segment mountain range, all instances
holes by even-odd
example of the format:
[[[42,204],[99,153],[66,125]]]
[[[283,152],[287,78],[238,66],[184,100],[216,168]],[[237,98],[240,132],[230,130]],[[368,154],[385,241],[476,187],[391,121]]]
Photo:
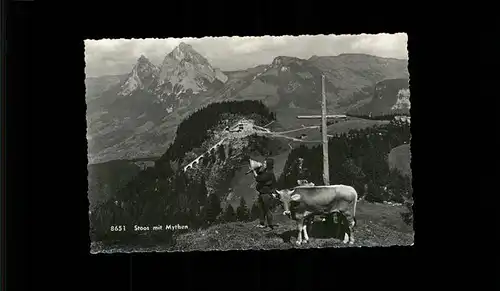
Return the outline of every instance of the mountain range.
[[[277,114],[280,126],[286,129],[296,126],[294,115],[301,114],[320,113],[321,75],[325,75],[325,84],[329,113],[364,112],[382,114],[401,108],[409,108],[409,97],[407,60],[384,58],[363,54],[343,54],[336,56],[314,56],[308,59],[284,56],[277,56],[272,63],[237,71],[222,71],[218,68],[214,68],[206,58],[197,52],[189,44],[181,43],[165,56],[161,64],[155,65],[145,56],[141,54],[129,74],[86,78],[86,92],[89,153],[89,165],[112,160],[160,156],[175,136],[177,125],[187,116],[210,103],[228,100],[260,100]]]

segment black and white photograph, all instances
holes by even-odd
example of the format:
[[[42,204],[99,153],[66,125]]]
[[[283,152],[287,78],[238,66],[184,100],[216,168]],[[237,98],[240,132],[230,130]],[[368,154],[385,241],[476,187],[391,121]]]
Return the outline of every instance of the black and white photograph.
[[[412,246],[414,241],[411,153],[410,79],[406,33],[381,34],[275,36],[247,36],[126,39],[85,39],[85,80],[87,112],[89,231],[91,253],[171,252],[366,247]]]

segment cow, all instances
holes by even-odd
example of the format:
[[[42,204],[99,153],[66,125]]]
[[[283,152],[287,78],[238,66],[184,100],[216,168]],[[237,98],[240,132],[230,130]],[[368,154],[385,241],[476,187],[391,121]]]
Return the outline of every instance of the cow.
[[[307,227],[317,214],[322,216],[340,212],[346,217],[349,223],[350,235],[345,235],[343,243],[354,243],[353,229],[356,224],[355,214],[358,196],[357,192],[353,187],[344,185],[331,185],[329,186],[299,186],[292,189],[276,190],[277,196],[283,204],[284,211],[283,214],[290,217],[297,222],[298,236],[296,242],[297,246],[308,242],[309,238],[307,231]],[[296,204],[291,211],[290,204]],[[350,209],[351,204],[353,206],[352,215]],[[302,238],[302,231],[304,235]]]

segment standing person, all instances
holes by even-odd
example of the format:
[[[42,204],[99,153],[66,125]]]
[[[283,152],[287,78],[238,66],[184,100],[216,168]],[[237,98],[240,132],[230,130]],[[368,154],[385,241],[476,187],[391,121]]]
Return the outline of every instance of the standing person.
[[[272,230],[274,227],[273,222],[273,218],[272,213],[270,209],[273,202],[272,194],[275,189],[276,182],[276,178],[274,172],[274,160],[268,157],[264,162],[263,166],[258,170],[252,170],[257,183],[256,185],[256,189],[259,193],[258,202],[260,213],[260,224],[257,226],[261,228],[266,228],[266,222],[268,227]]]

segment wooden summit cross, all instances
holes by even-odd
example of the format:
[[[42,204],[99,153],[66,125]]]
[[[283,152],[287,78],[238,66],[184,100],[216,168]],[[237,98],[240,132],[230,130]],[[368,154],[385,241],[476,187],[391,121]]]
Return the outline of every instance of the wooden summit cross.
[[[319,115],[297,116],[298,119],[321,119],[322,145],[323,143],[323,175],[324,185],[330,185],[329,176],[328,148],[327,122],[327,119],[331,119],[346,118],[346,115],[327,115],[326,104],[326,98],[324,82],[325,82],[325,77],[326,76],[322,75],[322,113],[323,114]]]

